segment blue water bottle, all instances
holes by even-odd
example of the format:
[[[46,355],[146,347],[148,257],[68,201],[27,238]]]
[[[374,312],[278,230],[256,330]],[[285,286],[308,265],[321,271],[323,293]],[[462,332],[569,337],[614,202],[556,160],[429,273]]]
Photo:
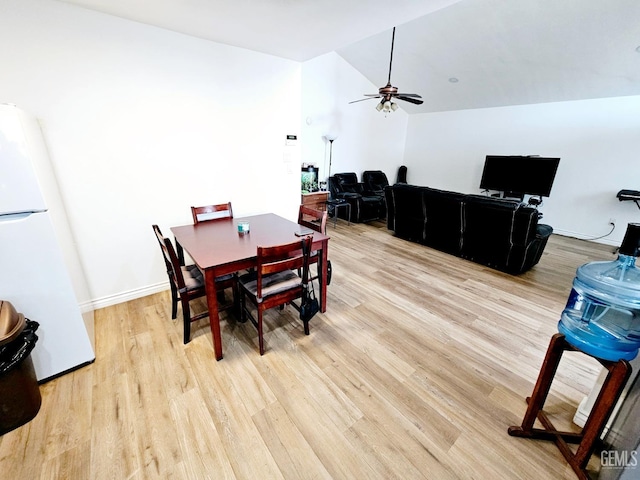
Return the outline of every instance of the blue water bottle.
[[[568,300],[558,325],[559,332],[563,334],[568,342],[588,354],[607,360],[616,361],[622,359],[631,360],[637,356],[640,345],[640,271],[635,264],[636,257],[640,254],[640,224],[629,224],[616,261],[586,263],[578,268]]]

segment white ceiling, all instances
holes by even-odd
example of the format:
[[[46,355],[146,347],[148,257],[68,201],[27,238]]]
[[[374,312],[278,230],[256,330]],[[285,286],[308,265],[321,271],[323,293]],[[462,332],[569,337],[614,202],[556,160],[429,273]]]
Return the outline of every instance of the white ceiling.
[[[397,25],[391,82],[403,92],[422,94],[425,103],[420,106],[399,102],[408,113],[417,113],[633,95],[640,95],[640,0],[393,0],[217,0],[61,0],[66,2],[120,17],[223,43],[300,61],[335,51],[379,88],[387,82],[392,27]],[[354,92],[354,101],[360,98],[372,92]],[[376,101],[353,105],[370,104],[373,109]]]

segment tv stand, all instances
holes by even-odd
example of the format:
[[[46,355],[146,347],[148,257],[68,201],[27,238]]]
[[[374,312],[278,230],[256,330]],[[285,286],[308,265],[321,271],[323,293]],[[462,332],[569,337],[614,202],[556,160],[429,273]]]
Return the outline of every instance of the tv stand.
[[[493,193],[489,195],[493,198],[499,198],[512,200],[516,200],[522,202],[524,198],[524,194],[506,191],[500,191],[502,192]],[[488,192],[488,190],[484,190],[483,192]]]
[[[532,196],[524,203],[524,194],[513,192],[507,191],[502,192],[491,193],[489,196],[493,198],[513,200],[519,201],[522,205],[529,206],[536,208],[542,205],[543,201],[542,196]],[[488,190],[484,190],[483,193],[488,193]]]
[[[522,202],[524,199],[524,194],[515,192],[508,191],[504,191],[506,192],[503,192],[502,198],[509,199],[513,199]]]

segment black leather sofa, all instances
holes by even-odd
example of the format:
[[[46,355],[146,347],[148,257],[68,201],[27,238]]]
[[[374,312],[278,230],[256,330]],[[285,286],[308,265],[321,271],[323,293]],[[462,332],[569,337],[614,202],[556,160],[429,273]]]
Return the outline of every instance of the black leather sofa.
[[[332,199],[339,200],[345,200],[351,205],[349,221],[356,223],[367,222],[379,219],[385,217],[386,210],[385,205],[385,197],[375,193],[366,189],[363,183],[358,182],[356,173],[348,172],[350,173],[339,173],[335,174],[329,178],[329,186]],[[346,209],[338,209],[339,218],[346,218],[347,213]]]
[[[405,184],[396,184],[385,188],[387,208],[387,225],[397,236],[506,272],[516,274],[527,271],[539,262],[547,241],[553,230],[550,226],[538,223],[539,213],[535,208],[513,201],[478,195],[470,195]]]

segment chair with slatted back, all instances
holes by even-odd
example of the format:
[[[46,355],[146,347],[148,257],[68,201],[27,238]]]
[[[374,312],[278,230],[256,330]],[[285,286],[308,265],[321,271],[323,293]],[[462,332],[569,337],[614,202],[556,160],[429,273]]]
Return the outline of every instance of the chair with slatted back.
[[[257,265],[255,271],[246,274],[239,277],[241,308],[242,321],[248,317],[257,328],[260,354],[264,355],[263,324],[263,312],[268,309],[288,304],[292,304],[299,312],[300,306],[293,301],[303,297],[303,290],[308,280],[308,263],[310,250],[312,242],[312,236],[306,236],[291,243],[267,247],[257,246]],[[253,315],[250,308],[247,304],[247,298],[256,310],[256,319]],[[308,325],[305,321],[305,333],[308,333]],[[298,268],[303,272],[301,277],[297,272]]]
[[[327,211],[317,210],[300,204],[298,219],[298,224],[305,226],[323,234],[326,234]]]
[[[298,223],[322,234],[326,234],[326,225],[328,216],[327,211],[317,210],[300,204],[298,219]],[[312,251],[310,255],[310,264],[317,264],[319,260],[319,256],[317,251]],[[328,260],[327,269],[327,285],[330,284],[332,271],[331,262]],[[318,277],[317,272],[315,276],[310,276],[310,281],[316,280]]]
[[[191,323],[208,316],[208,310],[191,317],[190,301],[206,295],[203,273],[195,265],[181,266],[171,241],[163,236],[158,226],[153,224],[153,229],[162,251],[169,279],[172,301],[172,320],[177,317],[178,300],[181,304],[183,315],[184,343],[186,344],[190,342]],[[216,289],[221,292],[230,287],[233,292],[233,300],[218,307],[220,311],[239,307],[237,276],[230,274],[216,278]]]
[[[231,202],[223,204],[209,205],[197,207],[192,206],[191,208],[193,219],[193,223],[196,224],[202,222],[233,218],[233,214]]]

